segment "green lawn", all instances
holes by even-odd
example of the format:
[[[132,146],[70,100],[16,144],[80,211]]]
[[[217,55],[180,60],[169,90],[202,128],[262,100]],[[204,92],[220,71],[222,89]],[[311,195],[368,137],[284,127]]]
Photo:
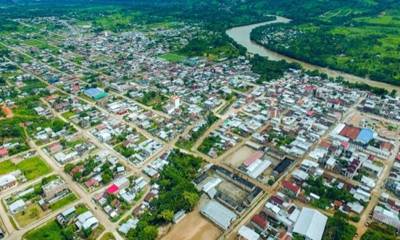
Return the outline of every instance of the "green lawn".
[[[65,238],[62,234],[62,229],[58,223],[54,220],[53,220],[39,228],[33,230],[27,233],[24,237],[24,239],[31,240],[65,240]]]
[[[63,207],[71,203],[77,199],[77,197],[72,192],[65,197],[56,202],[51,205],[50,204],[50,208],[53,212],[54,211]]]
[[[49,173],[51,172],[51,169],[40,157],[36,156],[35,157],[29,158],[22,161],[17,164],[15,164],[10,160],[4,161],[0,163],[0,175],[9,173],[16,170],[20,169],[27,179],[27,180],[31,180],[39,177]]]
[[[167,54],[161,55],[161,58],[167,61],[172,62],[181,62],[185,60],[187,58],[184,56],[179,54],[173,53],[165,53]]]
[[[36,156],[31,158],[30,158],[23,161],[17,164],[16,167],[22,171],[27,179],[30,180],[34,179],[49,173],[51,172],[51,169],[40,157]]]
[[[6,174],[13,171],[17,170],[16,166],[9,160],[7,160],[0,163],[0,175]]]

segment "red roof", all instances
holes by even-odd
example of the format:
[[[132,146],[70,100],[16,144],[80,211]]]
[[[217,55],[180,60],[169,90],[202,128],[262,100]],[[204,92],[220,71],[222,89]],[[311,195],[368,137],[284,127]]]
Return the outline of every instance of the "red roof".
[[[257,151],[254,153],[249,157],[245,160],[243,164],[246,166],[249,166],[254,162],[259,159],[263,156],[263,152],[259,151]]]
[[[296,185],[296,184],[289,181],[283,181],[282,184],[282,186],[286,189],[291,191],[296,194],[298,194],[300,190],[300,187]]]
[[[327,140],[322,140],[320,144],[319,143],[320,147],[327,149],[329,149],[330,145],[331,147],[331,142],[330,142]]]
[[[117,185],[113,184],[109,187],[108,187],[106,192],[109,194],[114,194],[118,192],[119,191],[119,187]]]
[[[343,101],[339,99],[330,99],[329,102],[333,104],[338,105],[342,104]]]
[[[313,85],[307,85],[303,88],[307,91],[312,91],[317,89],[317,87]]]
[[[9,155],[8,154],[8,149],[4,147],[2,148],[0,148],[0,155],[1,157]]]
[[[385,149],[389,151],[391,151],[393,149],[393,145],[389,142],[383,142],[380,144],[380,148],[383,149]]]
[[[274,204],[282,205],[284,202],[284,200],[280,197],[276,195],[273,196],[268,200]]]
[[[251,220],[254,223],[262,229],[266,229],[266,228],[268,224],[267,220],[262,216],[259,214],[257,214],[253,216]]]
[[[94,185],[98,183],[98,181],[96,179],[92,178],[90,179],[85,182],[85,185],[88,187],[92,187]]]
[[[360,128],[349,126],[345,126],[340,133],[340,135],[344,136],[352,140],[355,140],[359,134],[361,130]]]
[[[342,146],[347,150],[349,148],[350,144],[347,142],[343,141],[342,143],[341,141],[341,146]]]

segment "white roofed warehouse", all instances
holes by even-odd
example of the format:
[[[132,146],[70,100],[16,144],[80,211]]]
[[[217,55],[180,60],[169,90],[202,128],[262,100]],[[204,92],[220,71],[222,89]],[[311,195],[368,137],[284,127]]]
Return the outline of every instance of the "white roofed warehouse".
[[[211,200],[208,202],[202,207],[201,212],[203,215],[209,219],[219,227],[224,230],[227,230],[231,224],[237,217],[237,215],[232,211],[227,208],[218,202],[214,200]]]
[[[318,211],[313,209],[307,208],[303,208],[294,226],[294,228],[293,232],[305,237],[306,240],[321,240],[324,232],[327,221],[328,218],[324,215]]]

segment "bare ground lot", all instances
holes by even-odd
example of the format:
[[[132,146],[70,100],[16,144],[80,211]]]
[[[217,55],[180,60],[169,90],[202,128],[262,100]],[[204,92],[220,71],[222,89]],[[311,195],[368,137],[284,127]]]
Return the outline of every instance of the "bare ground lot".
[[[254,149],[245,145],[244,145],[235,152],[231,154],[223,160],[226,164],[235,168],[237,168],[248,158],[254,153],[257,151]]]
[[[232,183],[228,181],[223,181],[219,186],[218,184],[217,190],[221,192],[228,196],[229,196],[237,202],[239,203],[245,200],[248,194],[248,193]]]
[[[172,226],[168,234],[161,238],[164,240],[213,240],[217,239],[222,234],[221,230],[209,221],[200,214],[199,210],[202,203],[200,203],[198,207],[190,213],[185,216],[180,222]],[[203,202],[204,198],[200,201]]]

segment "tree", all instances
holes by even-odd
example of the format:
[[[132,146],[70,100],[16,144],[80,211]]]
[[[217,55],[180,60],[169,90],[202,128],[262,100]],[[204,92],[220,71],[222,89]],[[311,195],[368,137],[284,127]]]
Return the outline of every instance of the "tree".
[[[64,170],[66,173],[70,173],[74,167],[74,164],[68,163],[64,166]]]
[[[174,212],[171,210],[164,210],[160,213],[160,217],[167,222],[172,222],[174,216]]]
[[[344,214],[339,212],[337,212],[333,217],[329,217],[325,230],[323,237],[323,240],[352,240],[355,235],[356,231],[356,228],[352,225],[349,224]]]
[[[193,192],[190,192],[187,191],[183,192],[183,197],[186,202],[188,205],[191,211],[195,206],[196,206],[198,201],[199,201],[199,195],[197,193]]]
[[[106,184],[112,181],[112,173],[111,176],[109,172],[103,172],[102,176],[102,180],[104,184]]]

